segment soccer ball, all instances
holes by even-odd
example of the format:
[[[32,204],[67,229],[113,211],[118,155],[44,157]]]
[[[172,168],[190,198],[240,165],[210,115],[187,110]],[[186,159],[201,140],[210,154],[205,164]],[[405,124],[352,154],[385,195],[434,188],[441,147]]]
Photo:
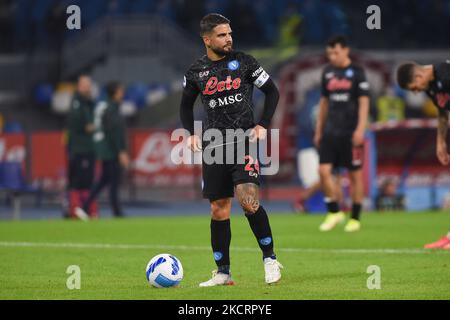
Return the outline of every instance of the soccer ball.
[[[168,254],[159,254],[151,259],[147,265],[146,270],[146,277],[148,282],[153,286],[159,288],[173,287],[179,284],[183,278],[183,268],[181,263],[175,256]]]

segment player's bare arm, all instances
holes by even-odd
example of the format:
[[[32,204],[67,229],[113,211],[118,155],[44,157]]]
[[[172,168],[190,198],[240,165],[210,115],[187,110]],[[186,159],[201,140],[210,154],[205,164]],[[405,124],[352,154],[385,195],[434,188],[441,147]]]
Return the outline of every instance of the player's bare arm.
[[[450,156],[448,153],[446,140],[448,128],[448,112],[444,111],[446,112],[440,112],[438,117],[437,136],[436,152],[438,160],[439,160],[442,165],[448,165],[450,162]]]
[[[323,129],[326,117],[327,117],[328,109],[328,98],[324,97],[321,97],[319,104],[319,109],[317,118],[315,134],[314,139],[314,143],[317,148],[320,144],[320,142],[322,137]]]
[[[365,96],[362,96],[358,98],[359,107],[358,122],[357,127],[353,134],[352,141],[354,146],[360,146],[363,144],[364,140],[364,135],[367,124],[368,119],[369,107],[369,97]]]
[[[197,135],[192,135],[187,138],[187,144],[188,148],[194,152],[200,152],[202,149],[202,143],[200,137]]]
[[[265,140],[267,136],[267,130],[263,127],[261,125],[257,125],[251,130],[250,135],[250,142],[254,142],[258,140]]]

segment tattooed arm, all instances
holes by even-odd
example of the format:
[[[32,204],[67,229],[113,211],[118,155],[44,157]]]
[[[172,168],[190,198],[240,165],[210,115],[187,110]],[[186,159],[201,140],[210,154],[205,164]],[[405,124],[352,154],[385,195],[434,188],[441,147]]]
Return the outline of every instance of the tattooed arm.
[[[436,152],[438,159],[441,163],[443,165],[448,165],[450,162],[450,156],[448,153],[447,148],[446,137],[447,139],[448,121],[448,112],[446,111],[441,111],[439,114],[438,118],[437,137],[437,145]]]

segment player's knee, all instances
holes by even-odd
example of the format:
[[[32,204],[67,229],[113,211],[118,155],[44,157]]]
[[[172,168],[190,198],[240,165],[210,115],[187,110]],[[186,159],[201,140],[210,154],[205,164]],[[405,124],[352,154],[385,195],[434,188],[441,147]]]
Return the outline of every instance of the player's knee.
[[[231,209],[228,203],[226,202],[220,201],[216,201],[211,203],[211,214],[213,219],[216,220],[225,220],[229,218],[230,214],[230,209]]]
[[[257,212],[259,208],[259,201],[256,199],[249,197],[251,198],[245,198],[240,200],[240,204],[243,210],[246,214],[253,214]]]
[[[331,170],[327,167],[319,167],[319,174],[321,179],[325,179],[331,177]]]

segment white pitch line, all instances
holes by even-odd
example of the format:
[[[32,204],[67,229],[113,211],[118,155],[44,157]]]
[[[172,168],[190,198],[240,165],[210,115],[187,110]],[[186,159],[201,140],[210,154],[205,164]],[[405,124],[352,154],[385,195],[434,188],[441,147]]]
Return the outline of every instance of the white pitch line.
[[[0,243],[0,247],[29,247],[52,248],[63,248],[86,249],[150,249],[173,250],[185,250],[210,251],[212,248],[205,246],[189,246],[171,245],[119,244],[91,243],[60,243],[38,242],[8,242],[2,241]],[[442,253],[450,253],[450,251],[417,249],[341,249],[301,248],[290,248],[282,247],[275,250],[281,252],[306,253],[331,253],[370,254],[419,254]],[[231,247],[231,251],[252,252],[260,251],[258,248],[242,247]]]

